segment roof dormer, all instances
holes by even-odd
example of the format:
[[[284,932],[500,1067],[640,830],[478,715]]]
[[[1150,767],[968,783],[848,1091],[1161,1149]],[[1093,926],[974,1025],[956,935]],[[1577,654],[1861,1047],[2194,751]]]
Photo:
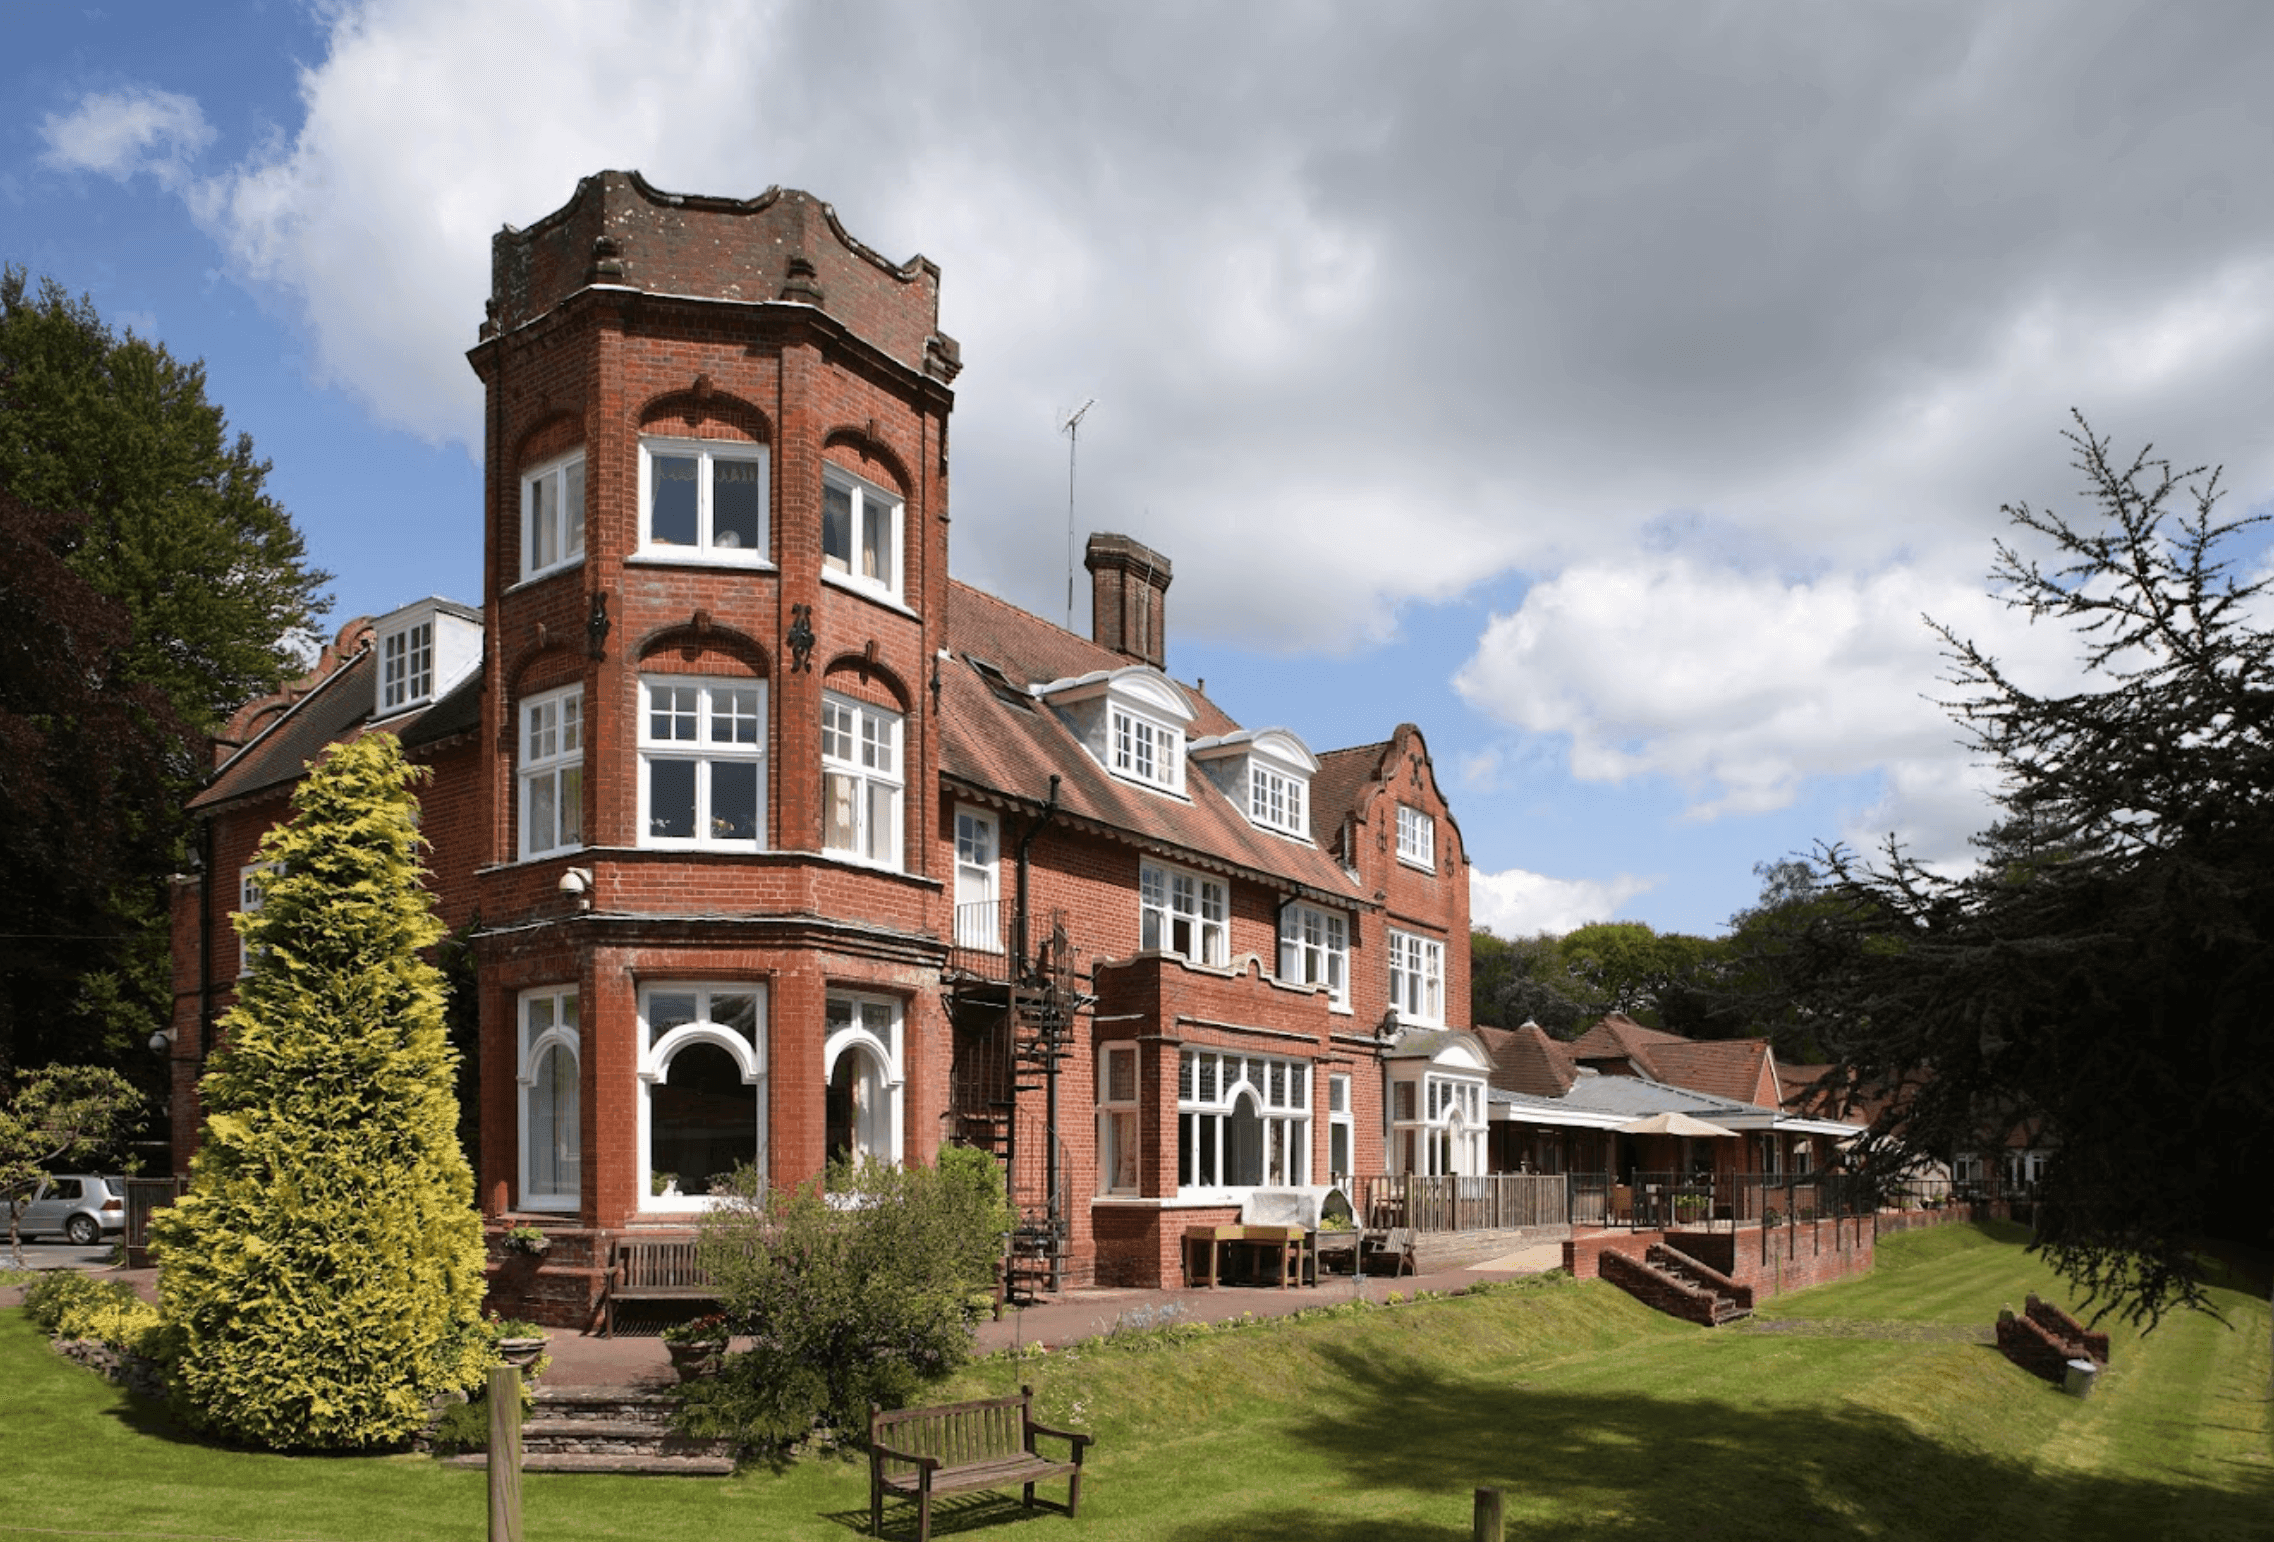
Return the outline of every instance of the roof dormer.
[[[440,597],[428,597],[379,618],[372,626],[378,666],[375,675],[374,719],[383,719],[430,705],[479,668],[483,632],[478,611]]]
[[[1050,707],[1106,770],[1115,776],[1152,789],[1179,795],[1183,794],[1186,731],[1197,711],[1182,689],[1155,668],[1133,665],[1111,671],[1101,670],[1039,686],[1034,693]]]
[[[1265,728],[1200,739],[1190,743],[1189,753],[1225,795],[1256,827],[1299,840],[1309,841],[1309,786],[1321,764],[1297,735],[1284,728]]]

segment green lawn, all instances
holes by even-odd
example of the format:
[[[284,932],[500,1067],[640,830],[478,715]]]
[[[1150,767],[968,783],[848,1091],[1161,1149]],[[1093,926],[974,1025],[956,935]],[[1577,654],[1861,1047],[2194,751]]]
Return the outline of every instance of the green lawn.
[[[1888,1240],[1876,1275],[1772,1302],[1763,1327],[1706,1332],[1654,1315],[1605,1285],[1548,1281],[1495,1294],[1206,1335],[1190,1342],[1099,1345],[975,1367],[950,1394],[981,1395],[1032,1379],[1051,1418],[1099,1433],[1082,1519],[1024,1518],[1013,1500],[950,1500],[941,1533],[1043,1539],[1465,1539],[1472,1487],[1505,1488],[1511,1538],[2231,1538],[2274,1536],[2274,1460],[2269,1460],[2267,1304],[2235,1290],[2216,1295],[2233,1327],[2200,1316],[2171,1320],[2149,1337],[2118,1330],[2112,1368],[2089,1401],[2067,1399],[1966,1337],[2032,1288],[2058,1299],[2049,1277],[2007,1236],[1957,1226]],[[184,1441],[130,1399],[46,1353],[19,1312],[0,1313],[0,1449],[13,1476],[0,1533],[298,1539],[481,1538],[483,1477],[412,1457],[313,1460],[220,1452]],[[814,1461],[722,1481],[526,1477],[529,1537],[715,1537],[847,1538],[866,1524],[865,1464]]]

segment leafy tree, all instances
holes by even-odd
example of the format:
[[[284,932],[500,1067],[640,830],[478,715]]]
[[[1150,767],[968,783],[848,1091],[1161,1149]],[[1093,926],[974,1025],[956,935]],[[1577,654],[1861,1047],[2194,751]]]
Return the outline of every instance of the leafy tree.
[[[1572,974],[1560,951],[1558,937],[1544,932],[1528,938],[1504,939],[1485,929],[1471,934],[1472,1022],[1514,1029],[1530,1020],[1558,1038],[1572,1039],[1601,1013],[1590,1008],[1594,997],[1588,986]]]
[[[1722,941],[1678,933],[1659,933],[1643,922],[1623,922],[1586,925],[1563,937],[1558,947],[1571,974],[1585,984],[1595,1009],[1589,1018],[1617,1010],[1647,1025],[1694,1036],[1727,1036],[1706,1031],[1716,1026],[1710,1001],[1726,950]]]
[[[65,555],[85,524],[84,516],[48,514],[0,489],[0,606],[10,622],[0,649],[0,865],[19,878],[0,895],[0,1073],[70,1055],[129,1065],[161,1013],[149,998],[149,981],[164,978],[166,936],[156,876],[171,865],[180,813],[165,765],[186,755],[186,732],[162,693],[127,677],[125,663],[133,629],[125,608],[72,569]]]
[[[2017,610],[2075,631],[2090,684],[2079,691],[2040,691],[1946,627],[1956,715],[2004,775],[2000,818],[1980,839],[1983,862],[1961,878],[1934,874],[1894,844],[1875,862],[1831,848],[1822,906],[1791,937],[1785,968],[1851,1081],[1894,1098],[1880,1131],[1932,1151],[1999,1150],[2009,1130],[2027,1124],[2054,1151],[2036,1215],[2038,1246],[2099,1305],[2150,1321],[2172,1303],[2200,1303],[2194,1249],[2208,1232],[2264,1242],[2274,1221],[2264,1178],[2274,1167],[2274,1061],[2265,1024],[2274,975],[2274,634],[2259,623],[2265,585],[2236,573],[2233,543],[2259,517],[2221,517],[2217,472],[2179,471],[2147,450],[2124,462],[2079,417],[2070,438],[2090,511],[2073,517],[2017,502],[2004,510],[2030,548],[1998,544],[1992,581]]]
[[[818,1181],[792,1190],[770,1189],[748,1168],[740,1175],[736,1198],[704,1218],[701,1257],[735,1332],[752,1338],[752,1348],[729,1355],[717,1377],[689,1388],[684,1420],[693,1432],[769,1448],[802,1438],[820,1424],[846,1434],[863,1430],[868,1402],[900,1407],[917,1388],[954,1370],[971,1352],[974,1298],[991,1284],[1004,1233],[1013,1225],[998,1164],[984,1152],[950,1146],[934,1168],[874,1163],[833,1169],[828,1193]]]
[[[22,1209],[42,1177],[60,1164],[77,1163],[109,1150],[125,1137],[142,1101],[140,1093],[116,1073],[101,1067],[51,1067],[29,1074],[0,1107],[0,1194],[8,1203],[10,1253],[16,1267],[23,1267],[19,1225]]]
[[[163,1305],[177,1391],[193,1418],[234,1438],[281,1449],[350,1449],[400,1440],[422,1424],[431,1395],[477,1382],[491,1359],[480,1317],[484,1254],[469,1168],[459,1147],[441,974],[421,956],[444,936],[421,880],[413,775],[393,737],[378,733],[338,746],[295,790],[293,819],[264,838],[260,856],[279,867],[265,883],[262,908],[237,923],[254,959],[201,1090],[208,1115],[190,1193],[153,1222],[163,1273]]]
[[[221,409],[206,398],[203,365],[174,360],[162,345],[113,333],[85,297],[75,300],[50,279],[33,293],[23,269],[0,269],[0,487],[21,501],[8,507],[3,581],[12,607],[31,596],[49,621],[77,634],[77,647],[43,647],[19,635],[3,667],[21,763],[69,764],[82,755],[99,769],[86,790],[104,795],[111,828],[60,825],[52,833],[80,848],[68,862],[34,851],[35,866],[17,868],[19,891],[72,890],[74,907],[45,927],[8,926],[8,932],[68,933],[33,940],[61,944],[45,959],[12,949],[0,957],[0,1068],[84,1057],[132,1067],[134,1050],[166,1013],[164,878],[184,860],[182,803],[202,771],[197,740],[239,704],[298,672],[297,643],[329,605],[320,593],[330,577],[307,564],[302,537],[263,485],[268,469],[244,434],[228,437]],[[96,659],[104,691],[126,715],[69,711],[83,684],[71,671]],[[10,815],[26,791],[0,772]],[[53,560],[83,585],[68,599]]]

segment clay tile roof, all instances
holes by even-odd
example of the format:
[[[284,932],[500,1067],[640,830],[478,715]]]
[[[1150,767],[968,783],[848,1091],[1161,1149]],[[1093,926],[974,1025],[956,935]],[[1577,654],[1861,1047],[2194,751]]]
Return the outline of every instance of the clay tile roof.
[[[1346,819],[1356,811],[1367,788],[1382,779],[1382,763],[1393,741],[1383,741],[1319,753],[1320,769],[1312,779],[1310,791],[1310,820],[1313,837],[1325,848],[1346,859],[1351,855],[1339,849]]]
[[[1769,1046],[1763,1039],[1718,1041],[1681,1041],[1651,1045],[1649,1052],[1653,1075],[1662,1082],[1751,1103],[1776,1103],[1776,1086],[1770,1071]]]
[[[1560,1099],[1579,1078],[1577,1068],[1564,1046],[1532,1022],[1514,1030],[1477,1025],[1472,1031],[1485,1043],[1493,1058],[1491,1085],[1499,1090]]]
[[[219,768],[212,782],[188,802],[191,809],[203,809],[293,784],[332,745],[358,737],[368,729],[374,695],[375,651],[368,648],[346,659]],[[411,750],[479,727],[481,672],[478,668],[423,711],[395,714],[385,725]]]
[[[1566,1048],[1575,1060],[1623,1058],[1633,1062],[1637,1070],[1648,1072],[1651,1049],[1656,1045],[1687,1043],[1680,1036],[1649,1028],[1620,1013],[1613,1012],[1600,1019]]]
[[[1334,859],[1315,845],[1260,831],[1195,767],[1186,778],[1186,798],[1147,791],[1111,775],[1093,758],[1051,709],[1023,694],[1027,686],[1126,666],[1130,660],[976,589],[951,580],[946,636],[954,658],[940,666],[941,767],[946,775],[970,787],[1040,806],[1050,795],[1050,777],[1060,776],[1059,809],[1144,849],[1281,880],[1347,906],[1363,902],[1356,886]],[[1198,712],[1189,730],[1195,737],[1235,732],[1239,726],[1203,696],[1187,687]]]

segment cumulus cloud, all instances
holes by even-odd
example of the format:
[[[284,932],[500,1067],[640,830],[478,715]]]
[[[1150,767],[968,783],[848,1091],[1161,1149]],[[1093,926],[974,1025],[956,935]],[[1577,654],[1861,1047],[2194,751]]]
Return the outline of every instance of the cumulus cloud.
[[[41,161],[54,169],[96,172],[122,181],[146,171],[172,191],[186,191],[192,182],[191,162],[215,137],[200,106],[193,98],[145,86],[135,86],[116,91],[87,93],[69,113],[45,115],[40,132],[46,147]]]
[[[1679,552],[1648,554],[1621,565],[1581,564],[1529,589],[1517,610],[1494,616],[1454,684],[1474,708],[1524,732],[1563,736],[1574,776],[1594,783],[1663,777],[1687,789],[1693,819],[1766,812],[1790,805],[1808,778],[1881,773],[1884,794],[1845,835],[1868,841],[1896,829],[1937,857],[1956,857],[1983,820],[1987,783],[1935,683],[1948,672],[1945,643],[1926,623],[1929,616],[2003,659],[2024,680],[2064,686],[2076,684],[2069,638],[2024,625],[1977,582],[1902,564],[1871,573],[1793,577],[1714,564]]]
[[[594,168],[635,165],[664,187],[748,194],[779,181],[830,197],[855,234],[897,257],[922,249],[945,266],[945,323],[967,347],[957,439],[958,554],[972,576],[1039,607],[1061,588],[1064,450],[1052,413],[1086,397],[1081,523],[1133,532],[1177,558],[1179,629],[1289,651],[1359,647],[1393,634],[1401,605],[1453,597],[1487,574],[1620,559],[1671,510],[1707,514],[1736,541],[1780,542],[1853,573],[1981,537],[2074,400],[2132,432],[2240,446],[2274,466],[2252,414],[2274,365],[2274,200],[2251,197],[2270,110],[2248,63],[2274,12],[2150,16],[2113,4],[1700,13],[1693,8],[1333,8],[829,6],[744,0],[624,11],[373,0],[336,8],[327,54],[302,76],[303,119],[273,145],[190,191],[243,275],[297,298],[321,374],[427,438],[478,443],[476,386],[460,357],[482,315],[490,231],[552,210]]]
[[[1622,904],[1657,887],[1660,879],[1623,874],[1607,880],[1561,879],[1518,869],[1497,872],[1472,871],[1470,882],[1471,925],[1512,939],[1544,932],[1563,934],[1587,924],[1613,919]]]

